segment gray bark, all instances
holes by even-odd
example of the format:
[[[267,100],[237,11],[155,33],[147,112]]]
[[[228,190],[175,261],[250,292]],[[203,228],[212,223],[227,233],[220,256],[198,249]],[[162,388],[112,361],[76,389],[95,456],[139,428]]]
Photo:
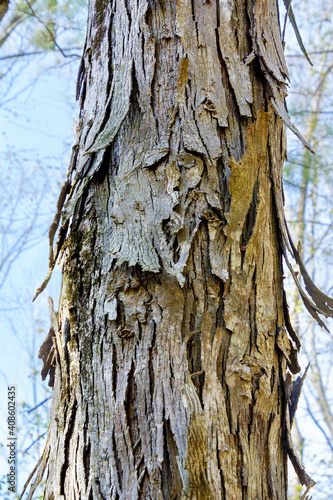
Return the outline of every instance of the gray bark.
[[[286,414],[287,399],[283,388],[288,364],[291,373],[299,371],[295,344],[300,345],[290,325],[282,288],[282,251],[287,243],[283,217],[282,168],[285,152],[284,121],[293,128],[283,105],[288,73],[282,52],[276,0],[206,1],[90,0],[86,43],[78,80],[81,108],[77,136],[67,182],[59,199],[59,212],[49,233],[52,243],[64,201],[55,257],[50,253],[51,268],[60,252],[63,256],[63,285],[59,317],[54,316],[48,343],[53,339],[52,357],[41,351],[55,384],[48,442],[38,470],[36,483],[47,468],[45,499],[266,499],[286,499],[287,489]]]

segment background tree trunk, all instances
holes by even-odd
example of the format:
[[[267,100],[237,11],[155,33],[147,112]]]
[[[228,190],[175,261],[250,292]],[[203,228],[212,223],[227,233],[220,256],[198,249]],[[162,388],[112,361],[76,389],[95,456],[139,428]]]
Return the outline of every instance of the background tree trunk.
[[[49,437],[36,479],[36,484],[47,466],[46,499],[257,499],[285,499],[287,494],[287,455],[284,447],[286,403],[284,384],[287,362],[292,373],[299,371],[294,348],[284,325],[291,331],[283,296],[279,214],[283,203],[281,178],[285,149],[284,121],[292,128],[284,107],[286,72],[275,0],[209,1],[91,0],[85,49],[78,81],[81,111],[68,179],[59,201],[59,213],[50,233],[52,241],[62,205],[66,196],[56,254],[63,251],[63,285],[59,318],[54,313],[49,343],[53,337],[55,373],[49,358],[47,363],[54,389]]]

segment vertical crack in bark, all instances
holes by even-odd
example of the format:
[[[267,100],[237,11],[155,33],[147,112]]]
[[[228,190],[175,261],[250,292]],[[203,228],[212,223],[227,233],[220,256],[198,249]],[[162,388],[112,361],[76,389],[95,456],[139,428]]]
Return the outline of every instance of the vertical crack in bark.
[[[66,477],[68,473],[69,466],[75,466],[75,464],[71,463],[69,455],[71,447],[73,446],[71,442],[72,438],[76,439],[76,436],[74,434],[75,420],[77,408],[77,402],[75,398],[70,407],[70,409],[66,417],[66,427],[64,435],[64,461],[61,467],[60,484],[59,482],[60,490],[60,495],[64,495],[66,490],[67,484],[68,479]]]
[[[259,202],[258,197],[259,190],[258,181],[256,181],[253,188],[252,200],[244,223],[242,231],[241,248],[242,252],[246,252],[247,245],[250,240],[255,225],[258,208],[257,206]]]
[[[90,471],[91,461],[91,445],[90,438],[88,433],[89,419],[89,415],[88,408],[86,408],[86,419],[84,424],[83,433],[83,456],[84,470],[84,474],[86,490],[90,489],[89,488],[90,476],[91,469]]]
[[[134,373],[135,368],[133,362],[128,375],[128,379],[124,403],[124,407],[126,412],[127,425],[128,425],[130,440],[128,444],[133,449],[134,444],[137,442],[139,435],[138,423],[137,414],[137,410],[135,405],[138,395],[137,390],[137,386]],[[141,461],[140,447],[139,446],[133,451],[134,459],[134,463],[135,469],[138,469]]]
[[[170,425],[170,421],[166,420],[164,424],[164,452],[161,475],[162,473],[162,491],[163,497],[172,500],[176,500],[182,488],[182,481],[178,466],[177,459],[179,455],[178,449]]]
[[[113,485],[117,488],[118,492],[119,490],[119,495],[121,494],[123,486],[123,471],[122,466],[117,447],[115,436],[115,430],[113,430],[112,435],[112,446],[115,459],[115,465],[114,474],[116,474],[118,478],[118,480],[116,484]]]

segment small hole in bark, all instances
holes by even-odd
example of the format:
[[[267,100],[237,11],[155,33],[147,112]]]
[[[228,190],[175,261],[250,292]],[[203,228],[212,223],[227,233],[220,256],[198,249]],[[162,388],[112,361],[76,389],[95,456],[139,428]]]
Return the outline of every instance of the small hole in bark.
[[[206,98],[203,104],[205,109],[212,112],[216,111],[216,109],[215,105],[210,98]]]

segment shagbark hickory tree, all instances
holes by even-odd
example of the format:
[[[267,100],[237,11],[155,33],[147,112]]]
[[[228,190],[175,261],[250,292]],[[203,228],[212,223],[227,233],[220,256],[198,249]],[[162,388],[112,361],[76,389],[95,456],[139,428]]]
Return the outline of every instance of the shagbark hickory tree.
[[[306,273],[300,255],[289,238],[283,212],[282,167],[286,152],[285,123],[301,137],[288,118],[284,104],[288,75],[281,40],[276,0],[90,0],[86,41],[78,79],[81,112],[68,177],[59,199],[58,212],[50,231],[50,267],[63,254],[63,282],[59,313],[52,312],[52,328],[39,353],[44,360],[43,377],[49,372],[53,393],[49,434],[30,492],[30,496],[46,471],[45,500],[57,499],[285,499],[287,494],[287,455],[291,458],[303,484],[312,484],[293,449],[289,433],[302,380],[293,385],[290,374],[300,372],[296,357],[300,344],[291,326],[283,288],[282,258],[289,251],[298,260],[309,293],[304,292],[287,259],[311,315],[332,314],[332,301],[316,289]],[[53,253],[53,240],[58,227],[58,240]]]

